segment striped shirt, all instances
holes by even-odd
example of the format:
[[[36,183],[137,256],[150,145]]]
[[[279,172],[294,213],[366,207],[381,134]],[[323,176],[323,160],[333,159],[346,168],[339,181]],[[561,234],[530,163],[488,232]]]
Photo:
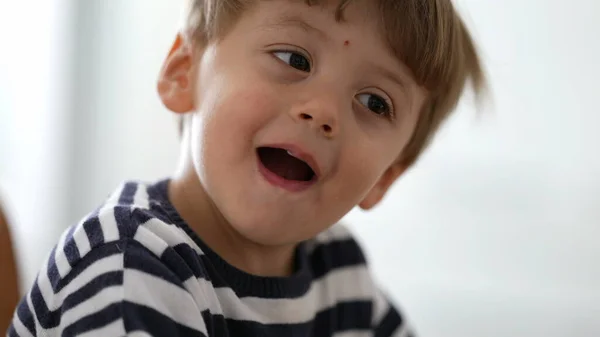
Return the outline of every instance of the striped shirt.
[[[126,182],[102,206],[79,223],[65,231],[48,257],[31,288],[17,308],[7,336],[310,336],[316,337],[411,336],[404,319],[376,287],[369,273],[360,247],[344,227],[336,225],[311,240],[301,243],[296,250],[295,271],[291,277],[272,278],[250,275],[228,264],[206,245],[179,216],[167,197],[168,179],[154,184]]]

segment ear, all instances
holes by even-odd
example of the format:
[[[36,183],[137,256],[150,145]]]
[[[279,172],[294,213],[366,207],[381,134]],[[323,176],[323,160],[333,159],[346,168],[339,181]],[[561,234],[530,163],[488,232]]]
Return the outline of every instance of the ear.
[[[390,166],[382,175],[376,183],[371,189],[365,197],[358,205],[364,210],[370,210],[380,202],[394,182],[405,172],[408,166],[401,162],[397,161]]]
[[[194,109],[193,68],[193,48],[188,41],[183,38],[179,33],[165,61],[161,70],[157,85],[159,95],[164,105],[170,110],[176,113],[184,113],[189,112]]]

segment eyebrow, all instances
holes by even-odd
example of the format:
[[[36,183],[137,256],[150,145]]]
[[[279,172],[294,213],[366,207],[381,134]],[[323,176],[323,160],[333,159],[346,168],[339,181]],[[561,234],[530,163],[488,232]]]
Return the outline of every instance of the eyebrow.
[[[305,20],[295,15],[284,15],[275,20],[272,21],[265,24],[265,27],[270,28],[278,28],[293,27],[298,28],[308,33],[318,35],[321,39],[326,40],[330,40],[330,36],[322,30],[317,28],[310,24]]]
[[[372,69],[373,69],[378,73],[388,80],[400,86],[405,93],[409,93],[409,87],[406,81],[405,75],[403,74],[399,76],[399,74],[377,64],[371,64]]]

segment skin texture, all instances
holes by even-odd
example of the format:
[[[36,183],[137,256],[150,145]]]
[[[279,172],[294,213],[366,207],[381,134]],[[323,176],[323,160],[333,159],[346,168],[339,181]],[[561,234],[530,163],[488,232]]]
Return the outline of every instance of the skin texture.
[[[300,242],[313,237],[338,221],[356,205],[368,210],[380,202],[392,184],[407,168],[396,160],[412,135],[426,93],[413,81],[407,68],[396,60],[383,41],[368,1],[355,1],[345,9],[343,22],[336,22],[333,6],[309,6],[301,2],[290,2],[282,7],[281,2],[259,1],[246,11],[224,37],[200,47],[180,34],[165,62],[158,81],[158,90],[165,107],[176,113],[189,114],[182,141],[180,166],[169,187],[170,198],[182,216],[207,244],[231,264],[249,273],[265,276],[283,276],[291,273],[294,248]],[[256,147],[274,144],[290,144],[313,158],[319,170],[318,180],[308,189],[292,192],[269,183],[260,172]]]

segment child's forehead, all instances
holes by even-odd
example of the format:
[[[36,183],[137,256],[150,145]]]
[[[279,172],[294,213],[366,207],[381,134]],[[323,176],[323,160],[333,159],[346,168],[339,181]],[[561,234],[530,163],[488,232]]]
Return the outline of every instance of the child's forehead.
[[[360,0],[345,2],[337,0],[330,0],[321,4],[311,5],[302,0],[284,0],[285,6],[279,1],[268,1],[262,0],[254,12],[255,16],[254,25],[260,30],[279,32],[291,29],[300,31],[327,42],[331,47],[346,46],[348,52],[358,52],[370,58],[376,59],[382,63],[390,63],[405,68],[404,64],[399,60],[387,38],[380,15],[375,15],[378,7],[374,5],[375,0],[365,2]],[[341,17],[337,16],[339,10],[343,10]],[[338,4],[347,4],[342,7]],[[409,73],[408,69],[404,69]]]
[[[308,13],[311,15],[318,13],[328,16],[331,20],[331,24],[335,23],[342,24],[351,22],[355,23],[362,20],[366,23],[378,22],[380,18],[378,14],[378,0],[286,0],[280,1],[264,0],[260,0],[255,3],[270,6],[278,10],[279,14],[290,17],[293,14],[299,14]]]
[[[374,2],[350,1],[328,0],[313,5],[301,0],[271,1],[261,0],[254,12],[259,14],[256,23],[258,27],[269,29],[296,28],[325,38],[342,37],[343,43],[353,36],[360,35],[387,45],[382,23],[378,21],[379,16],[375,14]]]

